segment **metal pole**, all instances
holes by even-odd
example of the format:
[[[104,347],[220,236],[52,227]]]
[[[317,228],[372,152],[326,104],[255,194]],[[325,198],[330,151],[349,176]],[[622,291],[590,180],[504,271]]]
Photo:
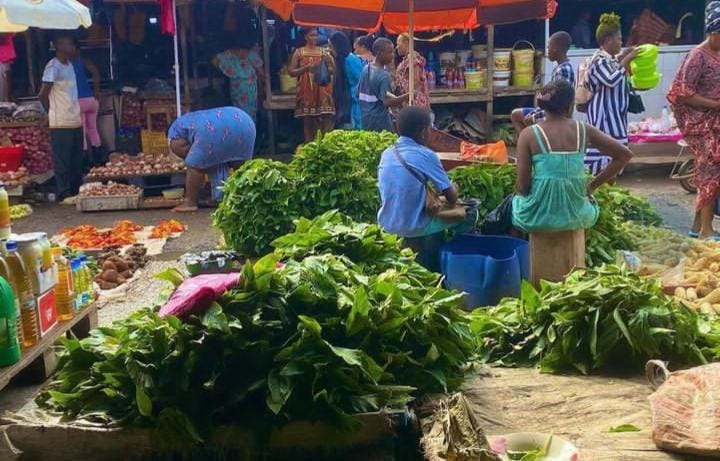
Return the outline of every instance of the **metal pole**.
[[[178,32],[179,26],[177,18],[177,11],[176,0],[173,0],[173,14],[175,29],[173,40],[174,50],[174,70],[175,78],[176,96],[177,116],[180,117],[182,113],[180,89],[180,80],[178,36]]]
[[[549,48],[550,26],[550,19],[546,17],[545,22],[545,53],[543,63],[542,81],[544,85],[546,79],[545,72],[544,72],[547,67],[548,58],[549,52]]]
[[[415,67],[414,44],[414,32],[415,22],[414,20],[415,0],[409,0],[409,15],[408,19],[409,25],[409,57],[408,55],[409,63],[409,105],[412,106],[414,100],[415,80]]]

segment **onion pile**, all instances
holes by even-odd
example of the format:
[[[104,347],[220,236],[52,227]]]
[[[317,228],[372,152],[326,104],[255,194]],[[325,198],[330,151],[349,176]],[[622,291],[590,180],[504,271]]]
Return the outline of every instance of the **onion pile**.
[[[23,164],[31,174],[41,174],[47,172],[53,168],[52,158],[50,145],[49,130],[46,126],[32,126],[28,127],[12,127],[3,129],[3,134],[7,135],[13,144],[25,146],[25,154]]]
[[[184,164],[172,160],[167,156],[157,156],[141,153],[136,156],[124,154],[112,154],[109,161],[104,166],[98,167],[93,167],[88,174],[88,178],[111,178],[127,176],[160,175],[181,172],[185,170]]]
[[[138,186],[121,184],[111,181],[106,184],[95,182],[84,184],[80,189],[80,196],[85,197],[119,196],[136,195],[140,193],[141,189]]]
[[[11,172],[0,172],[0,181],[5,184],[6,189],[14,189],[14,188],[27,185],[30,181],[30,177],[28,171],[25,167],[20,167],[17,171]]]

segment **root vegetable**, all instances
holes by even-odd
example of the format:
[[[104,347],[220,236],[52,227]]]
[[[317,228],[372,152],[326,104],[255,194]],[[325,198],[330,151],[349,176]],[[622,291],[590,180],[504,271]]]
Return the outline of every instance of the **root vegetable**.
[[[119,276],[116,270],[107,270],[102,273],[101,278],[106,281],[111,282],[118,283],[119,281]]]
[[[686,298],[690,301],[696,301],[698,298],[698,294],[696,289],[692,288],[688,288],[686,291]]]
[[[102,265],[102,271],[111,270],[117,271],[117,267],[116,266],[112,261],[106,260]]]
[[[688,299],[687,292],[684,287],[678,287],[675,289],[674,296],[679,299],[682,300]]]

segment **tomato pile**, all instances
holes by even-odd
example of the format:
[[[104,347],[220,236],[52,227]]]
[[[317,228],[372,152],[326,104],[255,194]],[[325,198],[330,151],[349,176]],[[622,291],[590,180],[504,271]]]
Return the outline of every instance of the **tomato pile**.
[[[73,227],[62,234],[68,238],[67,246],[74,249],[100,249],[113,246],[123,246],[132,244],[136,242],[135,231],[130,227],[122,224],[128,221],[122,221],[113,228],[105,231],[99,231],[95,226],[89,225],[84,225]]]
[[[178,221],[172,219],[162,221],[157,225],[153,229],[151,233],[150,238],[165,238],[173,234],[178,233],[184,232],[186,230],[186,226]]]
[[[28,169],[31,174],[40,174],[53,169],[50,145],[49,131],[46,127],[38,126],[32,126],[30,127],[11,127],[3,129],[4,133],[9,137],[13,144],[21,145],[25,145],[25,156],[22,164]]]

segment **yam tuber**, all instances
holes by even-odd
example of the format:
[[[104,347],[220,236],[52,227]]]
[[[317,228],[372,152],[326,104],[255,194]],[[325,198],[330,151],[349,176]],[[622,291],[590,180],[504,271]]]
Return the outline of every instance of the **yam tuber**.
[[[701,299],[700,302],[702,304],[713,304],[720,303],[720,289],[716,289]]]
[[[116,270],[106,270],[102,273],[101,278],[106,281],[114,283],[118,283],[118,278],[119,276]]]
[[[117,270],[117,269],[114,263],[108,260],[106,260],[102,265],[102,269],[103,271],[108,270]]]
[[[687,299],[688,299],[687,295],[687,291],[682,287],[678,287],[675,289],[674,296],[677,298],[682,300]]]
[[[688,288],[685,293],[686,293],[686,298],[690,301],[695,301],[698,299],[698,295],[696,289],[694,288]]]
[[[113,289],[118,287],[118,283],[111,282],[104,280],[101,279],[97,281],[97,283],[101,290],[106,290]]]

